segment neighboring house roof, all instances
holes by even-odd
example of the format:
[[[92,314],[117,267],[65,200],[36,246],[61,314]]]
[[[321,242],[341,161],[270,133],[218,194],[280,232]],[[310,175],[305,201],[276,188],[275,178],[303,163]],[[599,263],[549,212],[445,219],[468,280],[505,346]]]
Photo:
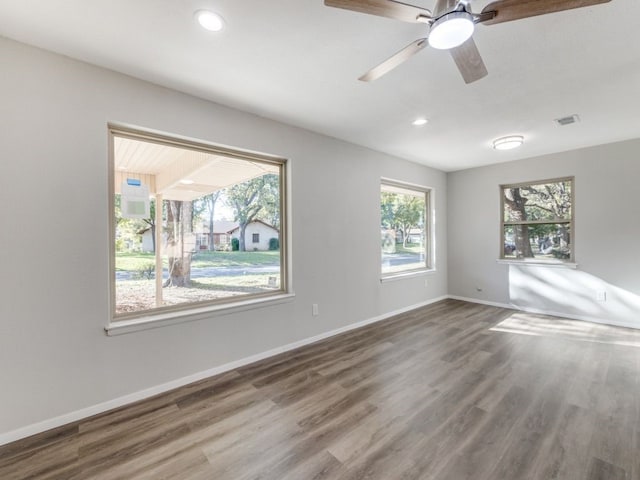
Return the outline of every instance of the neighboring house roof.
[[[236,222],[224,220],[214,220],[213,225],[213,230],[214,234],[224,234],[228,233],[232,230],[238,228],[238,223]]]
[[[279,230],[270,224],[261,220],[254,220],[249,224],[255,223],[259,223],[264,225],[269,228],[273,229],[275,232],[279,232]],[[239,229],[239,225],[235,223],[235,227],[227,231],[226,233],[231,233]]]

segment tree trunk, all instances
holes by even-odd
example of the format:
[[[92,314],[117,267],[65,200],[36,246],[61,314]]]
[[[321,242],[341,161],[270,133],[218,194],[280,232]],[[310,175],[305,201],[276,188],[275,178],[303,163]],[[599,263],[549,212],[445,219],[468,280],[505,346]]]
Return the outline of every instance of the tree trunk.
[[[167,203],[167,245],[169,269],[169,277],[163,286],[189,287],[191,281],[190,276],[191,270],[192,250],[195,245],[191,245],[191,239],[193,235],[192,222],[192,203],[188,202],[169,200]]]
[[[156,251],[156,247],[155,228],[155,223],[152,223],[150,226],[151,235],[152,239],[152,248],[154,254]]]
[[[245,238],[245,232],[247,224],[242,222],[239,226],[239,251],[246,251]]]
[[[515,242],[517,253],[518,258],[522,257],[526,258],[530,258],[534,257],[531,247],[529,231],[529,225],[516,225],[514,229],[515,235]]]
[[[528,225],[514,225],[515,243],[518,258],[530,258],[534,257],[529,237],[529,230]],[[525,221],[527,218],[525,206],[527,199],[522,197],[520,192],[520,188],[510,188],[512,199],[508,198],[505,194],[504,202],[505,201],[513,213],[514,220]]]

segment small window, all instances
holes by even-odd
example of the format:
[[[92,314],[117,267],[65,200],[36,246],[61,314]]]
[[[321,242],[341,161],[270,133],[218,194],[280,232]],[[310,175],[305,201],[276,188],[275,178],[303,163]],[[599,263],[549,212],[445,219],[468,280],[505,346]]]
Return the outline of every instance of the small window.
[[[431,233],[429,229],[429,204],[430,190],[425,187],[418,187],[384,179],[381,184],[380,206],[381,210],[381,272],[383,277],[421,271],[430,268]]]
[[[519,260],[534,259],[546,261],[574,262],[573,241],[574,232],[573,223],[573,206],[574,178],[570,177],[558,179],[500,186],[501,200],[501,225],[500,258]]]
[[[260,242],[260,237],[259,233],[253,233],[252,236],[252,243],[254,243],[255,244]]]
[[[285,197],[285,160],[272,157],[113,127],[110,131],[111,193],[111,300],[113,321],[117,321],[172,311],[181,311],[204,306],[271,296],[287,292],[286,272]],[[269,235],[279,240],[277,249],[261,248],[258,235],[245,230],[255,224],[268,229]]]

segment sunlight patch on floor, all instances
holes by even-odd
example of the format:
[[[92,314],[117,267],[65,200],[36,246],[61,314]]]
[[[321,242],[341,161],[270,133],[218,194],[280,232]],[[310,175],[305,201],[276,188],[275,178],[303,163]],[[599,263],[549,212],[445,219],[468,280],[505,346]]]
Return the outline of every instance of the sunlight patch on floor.
[[[492,331],[538,336],[566,338],[581,341],[628,346],[640,347],[640,331],[626,328],[549,316],[519,312],[513,314],[490,329]]]

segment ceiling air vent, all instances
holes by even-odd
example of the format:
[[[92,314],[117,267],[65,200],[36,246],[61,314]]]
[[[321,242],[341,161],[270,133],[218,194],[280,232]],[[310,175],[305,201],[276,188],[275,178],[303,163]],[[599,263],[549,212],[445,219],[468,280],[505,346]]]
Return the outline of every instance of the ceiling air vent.
[[[579,117],[576,113],[574,115],[562,117],[554,120],[558,125],[563,126],[569,125],[580,121]]]

